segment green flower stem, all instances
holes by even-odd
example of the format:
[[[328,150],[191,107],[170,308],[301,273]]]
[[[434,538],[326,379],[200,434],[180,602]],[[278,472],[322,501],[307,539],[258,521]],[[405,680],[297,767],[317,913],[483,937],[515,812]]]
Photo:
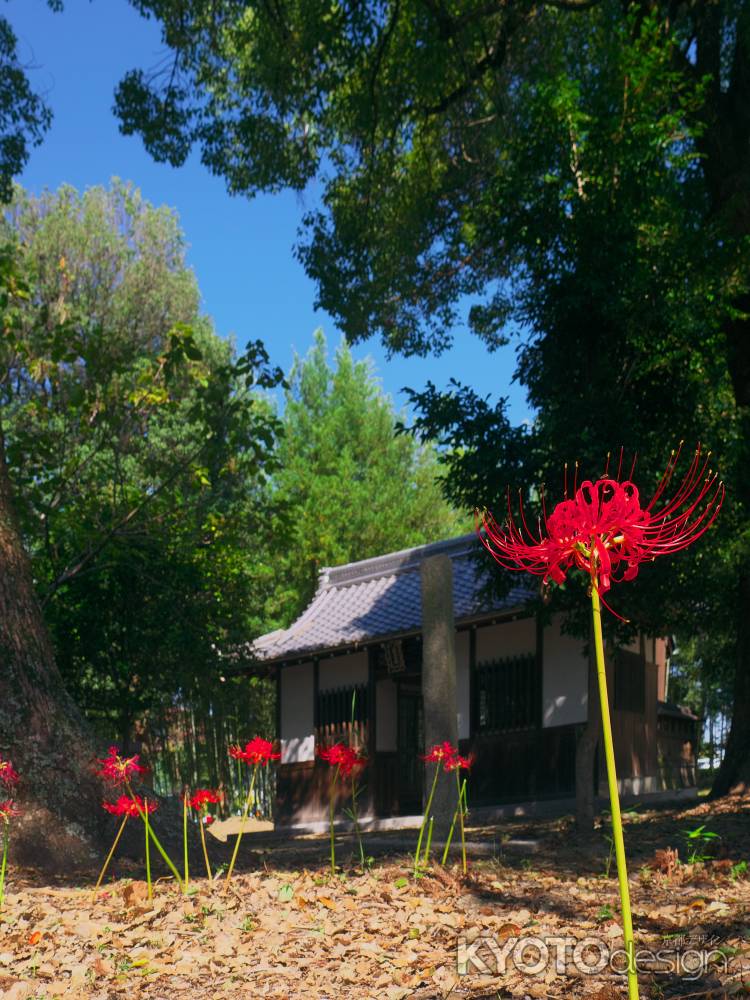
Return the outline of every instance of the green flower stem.
[[[596,581],[592,581],[591,593],[596,660],[604,745],[610,800],[613,837],[620,894],[624,943],[628,961],[628,1000],[639,1000],[637,973],[635,965],[635,951],[623,833],[616,773],[603,646],[601,619],[601,606]]]
[[[436,788],[438,777],[440,772],[441,762],[437,761],[431,789],[424,812],[423,819],[420,828],[414,862],[414,878],[418,876],[422,842],[425,828],[427,824]]]
[[[429,866],[429,861],[433,831],[434,818],[432,815],[429,820],[427,841],[424,854],[423,863],[423,867],[426,868]]]
[[[254,787],[259,766],[256,762],[253,769],[250,785],[243,812],[241,820],[240,829],[235,844],[232,856],[228,870],[225,884],[228,889],[236,861],[242,837],[244,833],[245,826],[253,798]]]
[[[110,850],[105,861],[97,881],[94,890],[95,894],[100,887],[107,869],[110,863],[120,839],[124,831],[128,818],[127,813],[124,817]]]
[[[459,827],[460,831],[462,856],[462,871],[465,876],[467,873],[467,863],[464,818],[464,810],[462,800],[462,791],[460,777],[460,768],[455,769],[458,798]],[[464,782],[464,792],[465,790],[465,780]]]
[[[457,808],[454,814],[442,857],[441,863],[444,867],[446,863],[451,843],[453,838],[456,822],[458,818],[459,809],[465,809],[466,797],[466,779],[464,779],[462,786]]]
[[[9,829],[7,819],[3,823],[3,846],[2,861],[0,864],[0,910],[2,910],[4,899],[5,878],[6,874],[9,839]]]
[[[129,783],[126,783],[125,787],[134,803],[140,817],[148,829],[149,836],[176,879],[181,888],[183,888],[182,878],[155,834],[152,826],[148,824],[144,814],[140,807]]]
[[[183,890],[186,894],[189,884],[189,872],[188,849],[188,804],[187,793],[183,790],[183,844],[184,866],[184,875]]]
[[[352,776],[352,790],[351,794],[352,806],[351,813],[358,845],[360,857],[360,862],[364,872],[366,864],[362,837],[359,822],[357,800],[358,793],[355,774],[353,771]]]
[[[334,826],[335,804],[335,791],[340,768],[341,767],[337,766],[330,786],[329,803],[329,825],[330,847],[331,875],[335,876],[336,871],[335,860],[335,839]]]
[[[205,825],[203,821],[204,818],[202,814],[199,818],[199,824],[202,847],[208,878],[210,881],[213,877],[208,855],[204,827]]]
[[[144,811],[145,843],[145,853],[146,869],[148,892],[148,898],[150,901],[153,897],[150,858],[150,841],[149,837],[150,827],[148,816],[148,798],[144,797],[145,810]]]

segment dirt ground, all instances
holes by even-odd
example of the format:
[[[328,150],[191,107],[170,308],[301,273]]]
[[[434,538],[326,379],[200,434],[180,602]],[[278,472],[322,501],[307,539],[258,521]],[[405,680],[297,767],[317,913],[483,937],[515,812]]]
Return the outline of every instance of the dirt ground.
[[[513,821],[469,829],[469,874],[463,878],[455,852],[446,868],[434,863],[427,874],[414,880],[409,855],[417,836],[411,831],[368,836],[365,847],[375,860],[365,873],[354,866],[354,842],[342,835],[336,840],[340,874],[329,876],[326,837],[285,838],[254,835],[243,842],[241,868],[227,892],[224,881],[195,877],[185,897],[170,879],[160,879],[149,902],[140,865],[117,860],[115,878],[94,894],[95,871],[51,881],[32,869],[9,869],[5,907],[0,917],[0,997],[9,1000],[72,998],[173,1000],[184,995],[202,1000],[250,1000],[254,997],[377,1000],[454,1000],[511,997],[614,999],[626,996],[621,967],[617,882],[604,827],[586,844],[577,839],[570,817],[555,820]],[[626,837],[642,999],[750,996],[750,867],[750,796],[679,808],[641,809],[627,816]],[[717,837],[688,839],[686,834],[702,826]],[[226,847],[212,843],[215,863],[226,858]],[[690,862],[691,850],[712,855],[711,860]]]

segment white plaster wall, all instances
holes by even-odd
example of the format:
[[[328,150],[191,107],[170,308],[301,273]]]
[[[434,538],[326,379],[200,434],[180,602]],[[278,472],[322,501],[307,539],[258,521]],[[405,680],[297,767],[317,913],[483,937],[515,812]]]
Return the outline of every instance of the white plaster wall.
[[[534,618],[525,618],[515,621],[507,622],[495,625],[477,628],[476,636],[476,658],[478,663],[536,652],[536,622]]]
[[[469,656],[470,634],[466,631],[456,633],[455,651],[456,657],[456,688],[458,739],[466,739],[470,738],[470,683]]]
[[[395,752],[397,748],[397,685],[391,678],[384,678],[376,682],[376,751],[385,752]]]
[[[588,663],[583,651],[583,642],[561,632],[559,619],[554,619],[544,632],[543,641],[543,691],[542,726],[549,727],[584,722],[587,718],[588,684]]]
[[[355,653],[319,661],[319,690],[322,691],[368,683],[368,657],[365,651]]]
[[[312,663],[304,663],[299,665],[282,667],[281,672],[280,692],[281,704],[281,763],[295,763],[313,760],[315,748],[314,739],[314,680]]]

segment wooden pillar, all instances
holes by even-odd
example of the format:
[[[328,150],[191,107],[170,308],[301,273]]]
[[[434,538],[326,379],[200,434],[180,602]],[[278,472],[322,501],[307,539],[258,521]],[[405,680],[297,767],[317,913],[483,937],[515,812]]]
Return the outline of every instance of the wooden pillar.
[[[447,555],[437,555],[424,560],[421,567],[422,627],[423,638],[422,657],[422,690],[423,698],[425,753],[435,744],[447,741],[456,746],[458,741],[457,722],[455,631],[453,608],[453,581],[452,562]],[[435,821],[434,836],[440,839],[446,835],[456,806],[455,775],[443,774],[439,779],[432,809]],[[430,764],[427,770],[427,795],[432,778],[434,765]]]

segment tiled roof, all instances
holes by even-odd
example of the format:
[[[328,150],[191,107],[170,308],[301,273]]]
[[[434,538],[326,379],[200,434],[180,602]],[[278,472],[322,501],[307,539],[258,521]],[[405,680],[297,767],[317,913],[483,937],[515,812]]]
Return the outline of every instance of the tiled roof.
[[[421,596],[420,563],[427,558],[441,553],[452,558],[454,613],[456,624],[522,606],[533,592],[520,579],[505,598],[496,600],[489,605],[481,603],[479,597],[490,563],[476,558],[480,545],[472,533],[454,539],[417,547],[321,571],[317,592],[310,605],[290,627],[272,632],[257,639],[247,651],[252,658],[266,662],[286,660],[308,654],[357,645],[419,631],[421,627]]]

